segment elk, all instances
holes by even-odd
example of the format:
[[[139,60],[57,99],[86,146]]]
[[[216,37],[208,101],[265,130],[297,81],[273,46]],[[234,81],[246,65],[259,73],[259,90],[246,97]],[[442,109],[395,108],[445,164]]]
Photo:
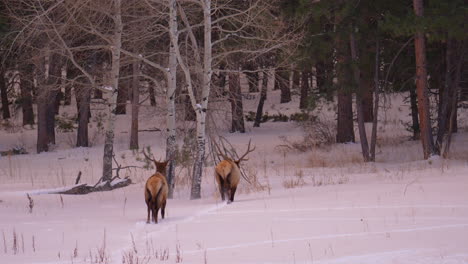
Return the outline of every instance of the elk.
[[[163,220],[165,217],[165,212],[166,202],[168,194],[168,186],[166,178],[166,168],[169,161],[157,161],[153,158],[150,158],[143,149],[143,153],[146,159],[153,162],[156,167],[156,173],[149,177],[147,181],[146,181],[144,193],[145,197],[145,201],[147,205],[147,223],[150,223],[150,210],[152,214],[152,218],[155,223],[158,223],[158,212],[161,208],[161,215]]]
[[[239,165],[241,161],[245,161],[249,160],[245,158],[249,153],[254,151],[256,147],[251,148],[251,142],[249,141],[248,145],[247,150],[240,158],[236,160],[230,157],[226,153],[222,154],[219,146],[214,142],[215,147],[218,149],[218,155],[222,156],[223,160],[218,163],[215,168],[215,178],[217,182],[221,196],[222,200],[225,201],[225,194],[228,198],[228,203],[234,202],[235,193],[241,177],[241,173]]]

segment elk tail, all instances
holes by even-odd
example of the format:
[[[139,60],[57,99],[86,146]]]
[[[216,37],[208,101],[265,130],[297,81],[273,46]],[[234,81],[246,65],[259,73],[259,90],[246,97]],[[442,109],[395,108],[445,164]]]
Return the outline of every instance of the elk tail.
[[[147,197],[147,202],[153,201],[152,200],[152,195],[150,190],[146,187],[145,190],[146,188],[146,192],[148,196],[147,195],[148,199]]]
[[[159,188],[156,195],[155,196],[153,202],[154,200],[154,204],[158,206],[158,209],[161,205],[160,203],[159,205],[159,200],[163,189],[164,183],[162,183],[159,187]]]

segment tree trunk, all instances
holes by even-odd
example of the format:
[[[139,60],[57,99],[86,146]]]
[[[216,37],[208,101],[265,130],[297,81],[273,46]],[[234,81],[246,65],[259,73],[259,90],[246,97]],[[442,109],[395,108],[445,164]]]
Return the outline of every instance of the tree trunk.
[[[127,102],[129,95],[129,89],[127,85],[128,82],[126,81],[124,82],[120,82],[120,85],[118,89],[117,96],[117,105],[115,111],[117,116],[118,115],[125,115],[126,113],[126,108]]]
[[[239,74],[237,73],[230,73],[229,76],[230,101],[231,103],[232,123],[230,132],[232,133],[236,132],[245,133],[244,119],[243,114],[243,110],[242,97]]]
[[[350,89],[346,89],[346,84],[345,80],[348,78],[347,65],[349,63],[348,58],[349,58],[347,46],[343,41],[340,36],[338,36],[335,43],[336,47],[336,52],[337,66],[336,64],[337,80],[336,84],[337,86],[337,130],[336,143],[344,143],[355,142],[354,127],[353,123],[352,94]]]
[[[362,88],[362,110],[363,114],[364,122],[373,122],[373,112],[374,104],[373,99],[375,88],[375,83],[374,85],[372,78],[370,70],[369,72],[364,72],[363,71],[361,80]]]
[[[78,121],[77,136],[76,147],[89,147],[88,125],[89,121],[90,103],[91,91],[91,87],[79,84],[75,86],[76,96],[76,100],[78,107]]]
[[[374,90],[375,98],[373,107],[374,107],[373,113],[372,130],[370,148],[370,160],[374,162],[376,161],[376,153],[375,148],[376,150],[377,133],[378,115],[380,95],[379,77],[380,63],[380,58],[379,54],[380,54],[379,40],[377,37],[376,42],[375,58],[374,73]]]
[[[112,94],[108,103],[108,117],[105,138],[103,160],[103,172],[102,181],[110,181],[112,178],[112,160],[113,154],[114,132],[116,116],[116,111],[115,111],[117,100],[117,93],[119,85],[120,65],[120,51],[122,44],[122,31],[123,29],[121,11],[121,0],[114,0],[115,8],[114,20],[115,22],[115,29],[113,41],[113,46],[111,47],[112,57],[111,75],[112,77]]]
[[[150,105],[154,107],[155,105],[156,107],[156,99],[155,94],[154,83],[152,86],[152,82],[149,82],[148,87],[149,96],[150,100]]]
[[[48,140],[49,144],[54,144],[56,143],[55,138],[55,125],[56,107],[56,103],[58,91],[58,87],[50,87],[51,89],[52,90],[48,92],[48,97],[46,103],[47,104],[46,109],[46,115],[47,125],[46,125]]]
[[[253,63],[250,63],[246,65],[245,64],[244,69],[248,71],[246,72],[245,73],[248,82],[249,88],[249,92],[254,93],[254,92],[258,92],[259,90],[258,84],[259,78],[258,72],[254,72],[255,68]]]
[[[130,140],[130,144],[129,149],[139,149],[139,140],[138,136],[139,120],[139,97],[140,99],[139,93],[140,89],[139,74],[140,76],[139,69],[140,65],[139,61],[134,61],[132,67],[133,74],[132,81],[132,108],[131,121]]]
[[[352,62],[353,73],[354,77],[354,81],[356,88],[356,108],[357,116],[358,128],[360,139],[362,154],[365,162],[370,161],[369,148],[365,126],[363,110],[362,93],[361,83],[360,78],[360,72],[358,62],[358,50],[357,45],[353,31],[350,35],[350,43]]]
[[[9,119],[11,116],[9,108],[8,96],[7,92],[7,88],[5,78],[5,73],[3,67],[0,66],[0,92],[2,107],[2,115],[3,119]]]
[[[197,150],[194,162],[192,176],[191,199],[201,199],[201,183],[204,164],[205,158],[205,118],[201,116],[205,116],[205,112],[197,115]]]
[[[190,96],[187,92],[183,92],[181,95],[183,101],[184,107],[185,118],[183,119],[186,121],[196,121],[196,114],[191,103]]]
[[[261,91],[258,105],[254,123],[253,127],[260,127],[260,125],[262,121],[263,113],[263,109],[264,103],[267,97],[267,89],[268,91],[267,83],[264,81],[268,79],[268,75],[266,73],[262,72],[261,75],[262,79],[258,82],[261,83]]]
[[[420,124],[422,145],[424,158],[427,159],[432,155],[436,155],[440,152],[435,148],[432,136],[432,131],[430,119],[429,104],[429,97],[427,85],[426,53],[424,33],[420,30],[415,33],[415,45],[416,67],[416,89],[418,101],[418,109]],[[423,0],[413,0],[414,9],[416,16],[423,17]]]
[[[412,85],[409,90],[410,92],[410,103],[411,107],[412,125],[413,136],[412,139],[415,140],[419,140],[420,138],[420,129],[418,113],[418,104],[417,99],[416,88]]]
[[[301,89],[302,88],[301,84],[301,80],[302,76],[300,75],[302,75],[300,71],[296,70],[295,70],[293,74],[293,86],[295,90]]]
[[[295,90],[294,81],[294,77],[295,73],[293,65],[292,64],[289,72],[289,81],[288,86],[290,91],[291,91]]]
[[[48,151],[48,147],[52,144],[55,144],[55,124],[56,104],[57,94],[60,88],[61,74],[61,59],[57,54],[53,54],[46,57],[43,70],[44,72],[40,82],[43,86],[39,88],[37,99],[38,109],[38,153],[42,151]],[[40,126],[39,124],[39,119],[43,122]],[[39,113],[39,108],[41,109],[41,113]]]
[[[63,100],[64,100],[63,104],[66,105],[71,105],[72,97],[72,93],[71,95],[72,90],[72,86],[65,81],[65,82],[64,83],[64,91]],[[68,72],[68,67],[64,67],[62,70],[63,75],[62,76],[64,80],[68,79],[67,78]]]
[[[47,133],[47,104],[46,97],[47,99],[46,92],[48,91],[44,91],[44,87],[40,87],[42,88],[38,89],[37,102],[37,153],[46,152],[49,150],[49,146],[48,141],[49,139]]]
[[[211,0],[203,0],[203,11],[204,37],[203,68],[202,89],[201,104],[195,104],[195,96],[192,89],[191,95],[193,108],[197,110],[197,152],[193,172],[193,178],[191,192],[191,199],[197,199],[201,198],[201,188],[202,172],[205,156],[205,144],[206,114],[211,87],[212,69],[212,21],[211,17],[212,11],[211,4]]]
[[[310,90],[309,81],[308,81],[310,74],[311,73],[307,71],[303,71],[302,74],[302,78],[300,94],[300,103],[299,108],[302,109],[307,109],[308,107],[309,92]]]
[[[166,159],[169,163],[166,171],[168,186],[168,198],[173,198],[175,180],[176,154],[177,150],[176,133],[176,114],[175,101],[177,85],[177,57],[174,45],[170,45],[169,52],[169,59],[168,63],[169,67],[168,80],[168,87],[166,95],[167,107],[167,114],[166,121],[167,125],[166,154]],[[169,23],[169,29],[174,38],[174,42],[178,42],[178,37],[176,0],[171,0],[170,4]]]
[[[449,120],[447,140],[445,147],[443,151],[443,157],[448,158],[450,150],[452,136],[453,130],[457,128],[455,124],[457,120],[457,106],[460,89],[460,85],[462,69],[465,53],[465,44],[464,40],[461,44],[461,52],[458,56],[458,62],[455,71],[455,75],[452,83],[453,87],[453,92],[451,100],[450,115]]]
[[[451,93],[453,89],[452,84],[452,63],[453,43],[453,39],[449,37],[446,44],[446,63],[445,76],[445,80],[443,88],[439,89],[440,100],[439,100],[438,123],[438,128],[436,142],[435,144],[437,149],[442,149],[443,140],[447,130],[447,125],[450,121],[450,111],[451,101],[449,98]]]
[[[283,70],[278,69],[275,73],[276,74],[275,81],[275,86],[280,89],[281,93],[281,96],[280,103],[287,103],[291,101],[291,92],[289,88],[289,77],[287,72]]]
[[[28,75],[22,74],[21,85],[20,83],[21,101],[21,106],[22,110],[23,118],[22,122],[23,126],[28,125],[33,126],[35,122],[34,123],[33,100],[32,95],[33,77],[32,75],[33,69],[32,65],[28,65],[26,69],[25,68],[25,72],[29,72]],[[28,79],[25,78],[27,75]]]

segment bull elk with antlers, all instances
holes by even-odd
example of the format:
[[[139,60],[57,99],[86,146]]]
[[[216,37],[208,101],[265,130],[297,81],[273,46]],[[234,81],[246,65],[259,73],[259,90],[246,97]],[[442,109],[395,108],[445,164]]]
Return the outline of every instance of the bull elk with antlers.
[[[147,223],[150,223],[150,210],[152,214],[152,218],[155,223],[158,223],[158,212],[161,208],[161,215],[163,220],[165,217],[165,212],[166,202],[168,194],[168,184],[166,178],[166,168],[169,161],[157,161],[153,158],[150,158],[143,149],[143,154],[147,160],[151,161],[155,164],[156,168],[156,173],[147,179],[144,192],[145,197],[145,201],[147,205]]]
[[[228,156],[226,152],[222,154],[220,147],[214,142],[213,142],[218,151],[218,155],[222,156],[223,160],[216,165],[215,170],[215,177],[218,185],[222,200],[225,201],[225,195],[229,196],[228,197],[228,203],[234,202],[235,193],[241,177],[241,173],[239,165],[241,161],[245,161],[249,160],[245,158],[249,153],[254,151],[256,147],[251,148],[251,143],[249,140],[247,151],[237,160],[233,158]]]

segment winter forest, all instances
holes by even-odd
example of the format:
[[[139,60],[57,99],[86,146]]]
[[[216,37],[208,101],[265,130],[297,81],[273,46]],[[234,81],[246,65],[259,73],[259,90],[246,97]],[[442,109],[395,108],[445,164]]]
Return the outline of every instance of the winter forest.
[[[468,136],[467,1],[401,0],[80,0],[0,0],[0,262],[6,264],[35,263],[39,264],[264,263],[345,263],[358,264],[425,263],[468,264]]]

